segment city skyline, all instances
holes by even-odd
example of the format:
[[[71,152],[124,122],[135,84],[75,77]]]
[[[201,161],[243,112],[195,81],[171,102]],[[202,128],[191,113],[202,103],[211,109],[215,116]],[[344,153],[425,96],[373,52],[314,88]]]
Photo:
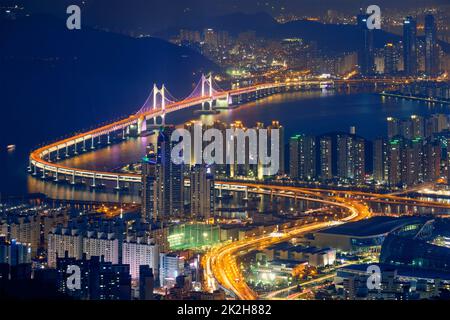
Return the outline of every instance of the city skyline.
[[[450,295],[450,77],[450,31],[446,23],[450,8],[442,2],[417,2],[416,8],[404,9],[400,0],[387,4],[380,1],[381,17],[366,10],[368,3],[293,1],[272,1],[241,5],[237,2],[171,1],[159,4],[89,1],[78,3],[13,1],[0,5],[0,26],[5,39],[0,61],[3,102],[0,153],[2,167],[0,171],[0,299],[87,300],[167,301],[226,300],[239,304],[239,300],[250,300],[249,312],[261,316],[271,314],[253,302],[260,300],[269,307],[274,300],[448,300]],[[178,315],[211,314],[211,309],[190,309],[189,303],[170,312]],[[30,288],[22,292],[13,288]]]

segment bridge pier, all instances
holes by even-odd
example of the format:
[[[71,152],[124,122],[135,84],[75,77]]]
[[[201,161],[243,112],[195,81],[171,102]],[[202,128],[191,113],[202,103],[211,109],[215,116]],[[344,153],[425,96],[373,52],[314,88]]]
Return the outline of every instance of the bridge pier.
[[[84,136],[83,141],[83,146],[82,151],[85,152],[86,152],[86,139]]]
[[[93,177],[93,181],[91,187],[95,188],[96,186],[96,174],[94,173]]]
[[[60,155],[59,146],[57,147],[56,156],[57,154],[56,159],[59,160],[60,160]]]
[[[93,138],[92,136],[91,141],[91,150],[94,150],[95,148],[94,136]]]
[[[59,178],[58,175],[59,171],[58,166],[56,169],[54,182],[59,182]]]
[[[108,131],[107,138],[107,143],[108,145],[111,144],[110,138],[110,134]]]
[[[115,189],[116,191],[120,191],[120,178],[118,175],[116,181],[116,185]]]
[[[73,169],[72,174],[72,178],[71,185],[75,185],[75,172]]]
[[[41,178],[44,179],[46,178],[46,174],[45,169],[46,169],[44,165],[42,172],[42,174]]]

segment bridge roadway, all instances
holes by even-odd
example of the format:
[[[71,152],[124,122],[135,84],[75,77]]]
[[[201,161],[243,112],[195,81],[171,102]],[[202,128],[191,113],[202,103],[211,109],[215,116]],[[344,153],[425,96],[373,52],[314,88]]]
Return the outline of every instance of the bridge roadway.
[[[131,126],[136,125],[138,128],[144,121],[161,117],[163,120],[166,114],[206,103],[219,100],[228,99],[238,96],[253,94],[256,99],[262,97],[275,93],[282,88],[288,88],[314,85],[335,84],[349,83],[347,84],[359,83],[367,80],[306,80],[259,84],[247,87],[215,92],[213,95],[189,98],[184,100],[167,105],[164,109],[156,108],[142,114],[136,114],[115,122],[73,136],[42,147],[36,150],[32,151],[29,157],[29,172],[37,176],[40,169],[42,178],[45,178],[47,173],[52,173],[57,181],[59,175],[63,175],[71,177],[71,183],[75,184],[75,178],[84,178],[91,179],[94,186],[96,180],[112,181],[116,181],[116,188],[120,189],[120,183],[141,183],[141,176],[134,174],[106,172],[76,168],[64,166],[50,160],[51,153],[56,155],[56,159],[60,160],[60,153],[65,151],[68,156],[70,146],[74,149],[76,155],[78,150],[87,151],[87,149],[95,149],[94,139],[103,136],[108,136],[108,143],[110,134],[121,130],[124,137],[125,131]],[[408,79],[396,78],[390,79],[379,79],[373,80],[379,83],[399,84],[409,81]]]
[[[300,86],[312,83],[326,83],[324,82],[306,82],[296,83],[290,82],[288,83],[276,83],[260,84],[248,87],[219,92],[211,96],[197,97],[187,99],[167,105],[164,109],[154,109],[142,114],[131,115],[127,118],[97,128],[42,147],[32,152],[29,157],[29,171],[36,175],[38,174],[38,168],[42,173],[42,177],[45,178],[47,173],[52,172],[56,177],[61,174],[72,177],[72,184],[75,184],[75,178],[86,178],[96,180],[116,181],[118,188],[120,182],[131,183],[141,183],[141,177],[135,174],[104,172],[77,168],[73,168],[61,165],[56,162],[51,162],[50,156],[53,152],[59,160],[60,152],[66,151],[66,155],[68,152],[68,148],[73,147],[77,154],[77,147],[81,146],[82,150],[86,151],[90,142],[90,149],[94,149],[94,139],[102,136],[107,135],[109,140],[109,134],[122,130],[124,135],[126,129],[133,125],[139,126],[143,121],[159,117],[164,118],[166,114],[210,102],[251,93],[256,95],[256,98],[265,96],[275,93],[277,89],[296,86]]]

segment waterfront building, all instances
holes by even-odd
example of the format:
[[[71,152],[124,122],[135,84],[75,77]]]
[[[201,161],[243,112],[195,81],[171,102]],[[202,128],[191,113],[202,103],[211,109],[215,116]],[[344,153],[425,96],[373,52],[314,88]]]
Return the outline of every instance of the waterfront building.
[[[190,177],[190,194],[191,216],[194,220],[198,218],[207,220],[214,217],[215,199],[215,187],[213,169],[205,165],[196,165],[192,167]]]
[[[409,76],[413,76],[417,75],[418,71],[418,60],[417,56],[418,52],[417,39],[417,24],[416,20],[412,17],[406,17],[403,23],[403,30],[404,66],[404,70],[405,74]]]
[[[359,35],[358,64],[361,75],[365,76],[369,76],[375,74],[375,61],[374,38],[374,31],[368,28],[367,23],[368,15],[360,13],[357,17],[357,23]]]
[[[320,156],[320,179],[323,181],[331,180],[333,177],[333,170],[332,153],[333,155],[332,148],[332,141],[331,137],[327,136],[325,136],[320,138],[319,146],[320,150],[319,152]]]
[[[316,178],[316,165],[317,161],[316,156],[316,139],[315,137],[302,134],[303,135],[297,135],[291,138],[289,143],[290,153],[290,157],[289,161],[290,165],[290,177],[293,179],[298,179],[304,181],[308,181],[312,180]]]
[[[437,40],[437,29],[435,19],[432,14],[427,14],[425,17],[425,74],[429,77],[434,77],[439,75],[439,48]]]
[[[388,156],[388,145],[386,139],[378,138],[373,143],[373,177],[374,181],[380,184],[384,184],[388,178],[388,162],[387,164]]]

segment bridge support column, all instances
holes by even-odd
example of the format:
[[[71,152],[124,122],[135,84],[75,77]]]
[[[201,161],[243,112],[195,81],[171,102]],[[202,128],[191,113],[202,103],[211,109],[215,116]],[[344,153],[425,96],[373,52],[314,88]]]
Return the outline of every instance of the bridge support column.
[[[71,184],[74,185],[75,185],[75,171],[72,171],[72,179]]]
[[[248,200],[248,187],[245,187],[245,195],[244,200]]]
[[[91,186],[94,188],[96,187],[96,174],[94,173],[93,177],[93,181]]]
[[[107,143],[108,145],[111,144],[110,137],[110,133],[108,133],[107,136]]]
[[[66,148],[65,152],[65,156],[66,158],[69,157],[69,148],[67,142],[66,145],[65,150]]]
[[[54,180],[55,182],[59,182],[58,176],[59,170],[60,169],[56,168],[55,179]]]
[[[140,117],[137,121],[137,127],[138,127],[137,131],[138,135],[140,135],[147,130],[146,122],[146,118],[144,117]]]
[[[77,155],[78,153],[77,148],[77,144],[75,140],[74,147],[74,154]]]
[[[91,150],[94,150],[95,148],[94,136],[93,138],[92,136],[91,141]]]
[[[57,153],[56,159],[59,160],[60,160],[60,156],[59,145],[57,148],[56,155]]]
[[[115,190],[119,191],[120,189],[120,177],[118,176],[117,175],[116,184]]]
[[[82,151],[85,152],[86,152],[86,139],[84,136],[83,141],[83,146]]]
[[[46,169],[44,165],[42,173],[42,177],[40,178],[45,179],[46,177],[46,170],[45,172]]]
[[[36,176],[37,174],[37,167],[38,166],[34,165],[34,169],[33,176]]]
[[[122,139],[125,140],[125,128],[123,128],[122,131]]]

